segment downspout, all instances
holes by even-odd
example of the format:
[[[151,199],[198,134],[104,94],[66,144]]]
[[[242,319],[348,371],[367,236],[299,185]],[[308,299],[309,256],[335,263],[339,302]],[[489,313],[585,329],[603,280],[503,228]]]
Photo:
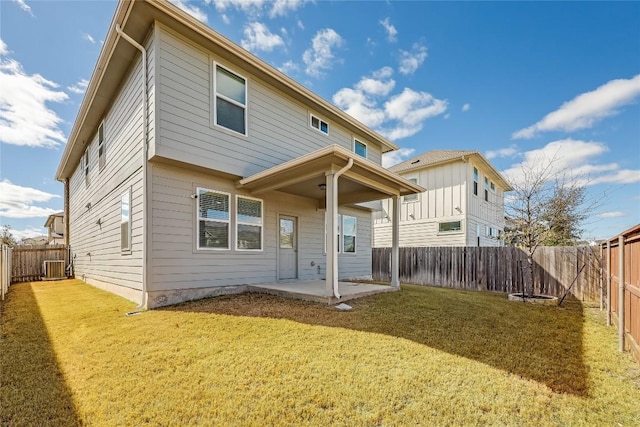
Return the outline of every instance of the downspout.
[[[333,180],[333,198],[332,202],[336,208],[334,211],[334,215],[337,215],[338,183],[338,178],[344,173],[350,169],[353,165],[353,158],[349,158],[347,165],[335,173],[332,178]],[[337,254],[335,250],[332,256],[334,259],[333,267],[336,271],[336,274],[334,276],[335,280],[333,282],[333,293],[336,298],[341,298],[341,295],[339,293],[339,289],[337,277],[338,266],[337,259]],[[337,232],[334,228],[333,233],[334,239],[337,233]]]
[[[116,24],[116,32],[124,39],[140,51],[142,55],[143,79],[143,158],[142,166],[143,170],[143,204],[142,208],[143,214],[143,257],[142,280],[142,297],[140,305],[135,309],[141,309],[146,307],[147,303],[147,289],[148,247],[149,243],[148,234],[148,228],[146,216],[149,203],[149,190],[146,188],[148,180],[147,164],[148,158],[148,87],[147,54],[146,49],[122,30],[119,24]]]

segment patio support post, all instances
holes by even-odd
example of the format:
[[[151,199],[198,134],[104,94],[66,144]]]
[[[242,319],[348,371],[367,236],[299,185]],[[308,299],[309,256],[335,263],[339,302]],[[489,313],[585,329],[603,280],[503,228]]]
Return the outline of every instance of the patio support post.
[[[337,245],[336,237],[337,233],[337,188],[334,188],[334,173],[327,173],[326,176],[326,262],[326,296],[331,297],[334,295],[333,288],[338,279],[338,268]]]
[[[618,239],[618,264],[619,271],[618,275],[619,281],[618,310],[618,322],[619,344],[619,351],[624,353],[625,343],[625,249],[625,238],[621,235]]]
[[[399,195],[394,195],[392,198],[392,240],[391,263],[391,286],[398,289],[400,285],[399,280],[399,228],[400,210]]]

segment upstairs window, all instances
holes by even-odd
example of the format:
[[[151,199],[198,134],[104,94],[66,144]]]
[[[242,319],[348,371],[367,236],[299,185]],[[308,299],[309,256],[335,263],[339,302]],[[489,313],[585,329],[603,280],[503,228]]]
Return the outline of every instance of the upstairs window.
[[[236,220],[237,234],[237,250],[262,250],[263,213],[262,200],[237,196],[237,216]]]
[[[495,192],[495,186],[494,182],[491,182],[490,185],[491,191],[494,192]]]
[[[198,249],[230,249],[229,242],[229,238],[230,230],[229,226],[230,218],[230,199],[229,194],[216,191],[199,188],[197,190],[198,218]]]
[[[343,215],[342,227],[343,243],[343,253],[355,253],[356,251],[357,220],[357,218],[345,215]]]
[[[89,184],[89,147],[87,147],[83,156],[82,166],[83,170],[85,185],[88,186]]]
[[[99,125],[98,131],[98,150],[99,170],[102,170],[106,163],[106,150],[104,138],[104,122]]]
[[[479,175],[478,170],[475,166],[473,169],[473,181],[474,179],[473,186],[473,193],[476,197],[478,194],[478,185]]]
[[[488,202],[489,200],[489,181],[487,177],[485,177],[484,180],[484,200]]]
[[[214,87],[215,97],[215,124],[246,136],[247,97],[246,92],[247,87],[246,83],[246,79],[216,64],[215,71]]]
[[[359,155],[365,158],[367,158],[367,145],[364,143],[356,139],[354,139],[354,152]]]
[[[329,131],[329,127],[328,123],[312,114],[310,116],[310,121],[311,127],[323,133],[328,135]]]
[[[415,194],[411,194],[409,195],[403,196],[403,202],[413,202],[418,201],[418,195],[416,192]],[[416,178],[408,178],[406,179],[414,184],[418,184],[418,179]]]
[[[131,191],[130,189],[121,195],[121,251],[126,252],[131,250]]]
[[[452,222],[447,222],[439,223],[439,232],[454,232],[461,231],[461,221],[454,221]]]

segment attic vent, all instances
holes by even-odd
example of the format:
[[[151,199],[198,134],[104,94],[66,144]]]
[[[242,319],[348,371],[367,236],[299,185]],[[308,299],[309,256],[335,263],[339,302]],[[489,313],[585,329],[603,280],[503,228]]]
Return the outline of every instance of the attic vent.
[[[419,158],[418,160],[416,160],[410,163],[412,164],[416,164],[420,162]]]

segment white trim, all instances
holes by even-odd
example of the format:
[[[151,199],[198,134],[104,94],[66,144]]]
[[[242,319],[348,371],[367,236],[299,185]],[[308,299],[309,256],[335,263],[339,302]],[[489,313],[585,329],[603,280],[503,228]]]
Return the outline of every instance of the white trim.
[[[195,211],[196,229],[196,233],[195,237],[196,241],[196,251],[230,251],[231,249],[232,238],[231,233],[231,220],[232,216],[231,214],[233,210],[231,204],[231,194],[227,192],[200,187],[196,187],[196,196],[195,203],[196,207]],[[200,221],[199,208],[201,191],[226,195],[228,199],[228,220],[202,218],[202,220],[207,221],[223,223],[227,223],[227,240],[228,244],[226,248],[200,247]]]
[[[368,160],[368,144],[355,137],[353,137],[352,140],[352,148],[354,153],[360,155],[356,150],[356,144],[358,143],[364,146],[365,151],[365,155],[360,157],[362,157]]]
[[[235,221],[234,230],[235,250],[243,252],[264,252],[264,228],[265,224],[264,217],[264,200],[262,199],[236,194],[235,201],[235,216],[234,214]],[[243,225],[256,226],[256,224],[249,223],[245,222],[241,222],[238,217],[239,213],[238,206],[238,199],[241,198],[249,200],[260,201],[260,249],[247,249],[239,248],[238,245],[239,241],[238,236],[238,226]]]
[[[120,207],[121,211],[120,216],[120,232],[121,254],[130,254],[132,250],[132,189],[130,186],[127,190],[121,193],[120,200]],[[128,199],[128,216],[127,247],[122,247],[122,226],[123,222],[122,218],[123,210],[123,201],[126,196]]]
[[[406,195],[402,197],[402,204],[413,203],[419,202],[420,200],[420,194],[422,193],[414,193],[412,194]],[[408,176],[402,176],[408,181],[413,183],[412,179],[413,180],[415,180],[415,184],[419,186],[419,175],[412,175]]]
[[[330,131],[330,129],[329,122],[310,112],[309,115],[309,127],[314,130],[324,135],[328,136]],[[314,118],[318,120],[318,128],[314,127],[312,123]],[[326,124],[327,132],[321,131],[322,123]]]
[[[232,132],[237,135],[248,137],[248,79],[244,76],[234,71],[218,62],[213,59],[213,64],[211,76],[212,82],[212,99],[211,97],[213,120],[213,126]],[[217,123],[217,99],[218,97],[236,106],[243,108],[244,114],[244,134]],[[244,105],[235,100],[229,98],[224,95],[217,92],[217,69],[218,67],[244,80],[244,95],[245,103]]]

